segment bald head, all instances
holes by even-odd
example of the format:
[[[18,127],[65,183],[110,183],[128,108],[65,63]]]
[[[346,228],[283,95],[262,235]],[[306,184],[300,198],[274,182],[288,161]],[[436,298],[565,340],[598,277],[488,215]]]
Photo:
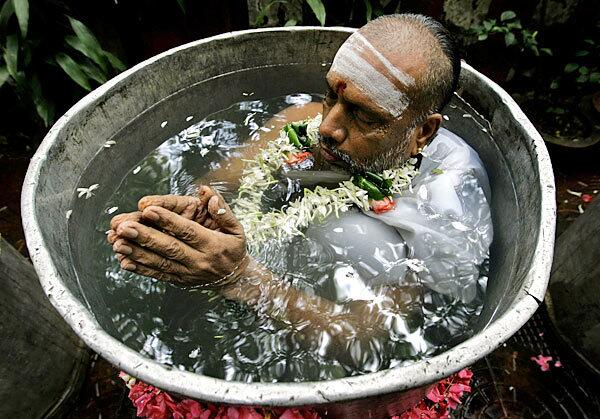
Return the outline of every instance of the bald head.
[[[416,117],[439,111],[450,99],[456,87],[460,70],[460,61],[454,44],[447,30],[435,20],[421,15],[407,14],[399,14],[380,17],[367,24],[349,38],[340,49],[334,60],[331,71],[353,81],[357,88],[364,92],[367,97],[392,116],[397,117],[407,109]]]

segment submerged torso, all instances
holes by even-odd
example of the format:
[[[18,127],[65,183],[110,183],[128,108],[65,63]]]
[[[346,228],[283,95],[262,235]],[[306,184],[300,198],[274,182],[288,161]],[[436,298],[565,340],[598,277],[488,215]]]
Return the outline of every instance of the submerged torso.
[[[408,232],[357,211],[349,211],[343,218],[327,220],[331,227],[315,226],[308,229],[306,238],[299,237],[286,247],[267,242],[262,250],[261,260],[282,278],[300,288],[339,300],[363,298],[378,294],[377,284],[389,285],[394,277],[402,299],[402,310],[391,315],[386,340],[364,343],[353,361],[329,359],[317,351],[310,351],[300,345],[292,327],[274,321],[254,310],[209,293],[192,293],[120,270],[115,256],[105,242],[104,234],[111,214],[103,211],[97,223],[98,238],[97,251],[101,257],[94,261],[100,292],[107,308],[109,324],[102,324],[116,337],[132,348],[164,364],[230,380],[251,381],[291,381],[324,380],[384,369],[437,354],[469,337],[482,306],[487,273],[485,260],[474,282],[475,298],[467,303],[425,285],[427,280],[411,275],[400,278],[398,260],[414,259]],[[294,95],[269,101],[246,101],[210,116],[165,142],[138,164],[139,168],[130,172],[105,205],[106,209],[117,207],[119,212],[134,211],[138,199],[144,195],[194,193],[195,180],[211,172],[213,185],[221,189],[229,201],[236,195],[236,189],[230,181],[213,177],[226,158],[236,159],[243,150],[254,143],[254,138],[272,115],[284,106],[311,99],[306,95]],[[364,282],[364,286],[346,281],[352,272]]]

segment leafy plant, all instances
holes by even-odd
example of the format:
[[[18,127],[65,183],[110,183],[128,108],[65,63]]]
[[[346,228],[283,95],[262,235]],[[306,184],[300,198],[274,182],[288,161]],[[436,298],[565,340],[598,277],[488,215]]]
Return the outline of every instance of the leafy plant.
[[[484,20],[481,25],[474,25],[470,30],[472,36],[479,42],[487,40],[491,34],[503,34],[506,47],[518,46],[521,52],[527,51],[532,52],[535,56],[539,56],[541,52],[551,56],[553,51],[549,48],[543,48],[539,47],[537,39],[538,31],[532,31],[523,27],[515,12],[510,10],[502,12],[499,23],[496,19]]]
[[[382,15],[386,13],[396,13],[400,11],[400,0],[345,0],[343,7],[347,16],[342,21],[343,25],[362,24]],[[258,14],[253,24],[256,27],[261,27],[268,24],[268,16],[274,7],[283,9],[282,15],[285,16],[290,6],[290,0],[274,0],[258,10]],[[323,0],[302,0],[301,3],[306,4],[308,8],[317,19],[320,24],[324,27],[327,17],[327,7]],[[286,26],[293,26],[302,22],[301,17],[300,20],[286,16],[280,23]],[[359,14],[364,12],[364,16]]]
[[[30,13],[29,0],[5,0],[0,11],[0,42],[3,52],[0,62],[0,89],[9,86],[24,105],[35,109],[35,113],[47,127],[54,121],[56,100],[49,95],[43,82],[56,69],[60,69],[65,76],[64,81],[70,80],[88,92],[96,85],[104,83],[113,75],[125,69],[125,65],[113,54],[103,49],[94,34],[80,21],[70,16],[63,14],[63,10],[53,2],[48,1],[33,11],[40,15],[37,23],[43,21],[43,15],[49,7],[53,13],[58,15],[57,21],[52,21],[53,27],[35,28],[29,22],[36,22],[36,15]]]
[[[600,71],[597,60],[600,53],[600,44],[598,44],[592,39],[584,39],[582,46],[575,52],[574,61],[566,64],[564,68],[564,73],[573,77],[577,83],[585,83],[589,82],[595,84],[600,84]]]

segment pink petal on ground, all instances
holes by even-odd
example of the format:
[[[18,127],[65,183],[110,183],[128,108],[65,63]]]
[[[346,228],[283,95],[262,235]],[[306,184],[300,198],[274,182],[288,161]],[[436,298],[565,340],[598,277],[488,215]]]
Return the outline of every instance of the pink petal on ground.
[[[552,357],[546,356],[544,356],[541,354],[536,357],[531,357],[530,359],[535,362],[539,365],[541,370],[544,371],[548,371],[550,368],[549,361],[552,361]]]

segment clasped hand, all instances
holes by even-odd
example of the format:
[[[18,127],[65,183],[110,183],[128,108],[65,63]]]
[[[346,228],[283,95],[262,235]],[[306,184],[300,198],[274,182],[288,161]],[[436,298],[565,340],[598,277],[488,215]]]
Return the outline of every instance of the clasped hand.
[[[220,285],[237,281],[243,273],[249,262],[243,228],[219,193],[206,186],[199,187],[199,197],[169,195],[143,197],[138,204],[139,211],[117,215],[111,221],[111,228],[106,239],[112,244],[123,269],[139,274],[182,286],[209,286],[216,283]]]

